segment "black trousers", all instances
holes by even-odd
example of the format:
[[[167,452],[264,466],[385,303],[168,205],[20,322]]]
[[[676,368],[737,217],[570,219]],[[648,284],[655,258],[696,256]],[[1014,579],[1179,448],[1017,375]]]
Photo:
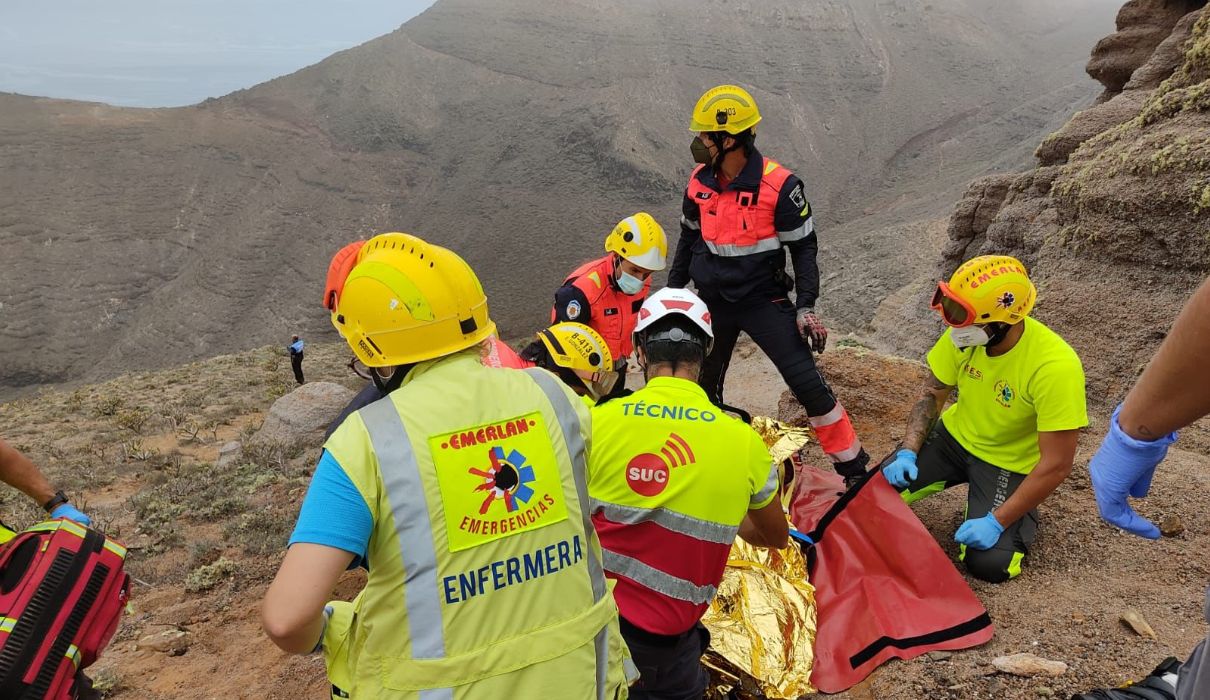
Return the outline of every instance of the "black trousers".
[[[1024,481],[1026,475],[1006,470],[981,460],[969,452],[952,436],[939,420],[919,453],[917,461],[918,475],[901,494],[908,504],[962,483],[969,483],[966,519],[976,519],[984,516],[1006,501]],[[994,546],[986,550],[977,550],[963,545],[960,549],[960,557],[969,572],[977,578],[994,583],[1001,583],[1020,574],[1022,562],[1036,536],[1038,525],[1038,515],[1036,509],[1006,527]]]
[[[683,634],[674,636],[656,635],[636,627],[620,617],[620,627],[623,638],[632,654],[632,658],[640,673],[640,680],[630,688],[629,697],[633,700],[700,700],[704,695],[709,679],[700,659],[709,645],[710,636],[708,631],[700,622]]]
[[[703,367],[701,385],[715,403],[723,402],[723,387],[728,366],[740,332],[746,332],[775,365],[789,388],[810,416],[824,416],[836,406],[836,398],[818,370],[810,349],[797,330],[795,305],[786,298],[758,299],[738,301],[707,300],[714,334],[714,346]]]
[[[304,377],[302,367],[304,353],[300,352],[291,354],[291,364],[296,381],[299,385],[304,384]]]

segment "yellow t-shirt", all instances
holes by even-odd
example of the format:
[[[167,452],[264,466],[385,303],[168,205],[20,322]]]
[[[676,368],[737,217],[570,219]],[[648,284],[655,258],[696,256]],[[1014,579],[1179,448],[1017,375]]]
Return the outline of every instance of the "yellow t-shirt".
[[[939,380],[958,389],[958,400],[942,414],[944,426],[961,445],[978,458],[1009,471],[1029,474],[1040,460],[1037,433],[1078,429],[1088,425],[1083,368],[1078,355],[1062,338],[1040,322],[1027,316],[1023,336],[1009,352],[996,357],[988,357],[984,347],[958,349],[950,338],[951,330],[947,329],[927,355],[928,364]]]

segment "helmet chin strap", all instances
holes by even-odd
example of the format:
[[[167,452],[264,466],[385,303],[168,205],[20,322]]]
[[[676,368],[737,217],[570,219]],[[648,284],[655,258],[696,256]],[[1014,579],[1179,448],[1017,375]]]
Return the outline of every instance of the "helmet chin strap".
[[[986,347],[990,348],[994,347],[1003,341],[1012,327],[1012,325],[1004,322],[988,323],[986,327],[989,339]]]
[[[377,368],[370,368],[371,379],[380,392],[384,394],[388,394],[398,388],[410,370],[415,365],[404,365],[395,367],[393,372],[389,377],[383,378]]]

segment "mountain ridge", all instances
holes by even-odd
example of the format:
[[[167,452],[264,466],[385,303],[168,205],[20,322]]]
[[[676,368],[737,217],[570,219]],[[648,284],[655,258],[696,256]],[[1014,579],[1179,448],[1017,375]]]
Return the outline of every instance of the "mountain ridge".
[[[387,230],[412,231],[459,250],[481,274],[506,337],[525,336],[543,322],[551,293],[574,264],[598,254],[602,238],[615,221],[639,209],[651,210],[675,238],[680,191],[691,166],[683,114],[706,86],[735,79],[752,87],[765,115],[757,145],[804,176],[819,217],[824,254],[839,260],[867,256],[877,275],[881,259],[915,255],[913,243],[883,236],[872,256],[838,225],[868,211],[894,220],[900,196],[915,198],[908,216],[943,216],[945,195],[988,168],[1021,167],[1022,142],[1037,143],[1046,114],[1086,102],[1093,91],[1068,69],[1079,53],[1054,38],[1100,34],[1087,26],[1090,0],[1060,9],[1033,2],[1010,16],[990,2],[972,5],[951,0],[832,0],[807,8],[789,3],[743,3],[737,16],[724,3],[707,3],[686,16],[669,0],[630,6],[620,2],[572,2],[553,9],[535,1],[442,0],[394,32],[275,80],[186,108],[136,110],[0,94],[0,160],[15,164],[0,175],[0,244],[8,254],[0,284],[0,393],[35,384],[101,378],[134,367],[160,367],[274,341],[295,332],[319,339],[334,336],[314,297],[331,252],[349,240]],[[835,324],[860,327],[875,305],[847,264],[823,291],[821,308]],[[725,17],[737,50],[723,58],[708,40]],[[944,124],[975,109],[963,129]]]

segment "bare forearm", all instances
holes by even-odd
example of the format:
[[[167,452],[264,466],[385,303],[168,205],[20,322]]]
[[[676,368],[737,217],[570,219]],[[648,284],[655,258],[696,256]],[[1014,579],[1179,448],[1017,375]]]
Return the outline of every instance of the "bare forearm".
[[[6,442],[0,439],[0,480],[24,493],[40,505],[44,504],[53,498],[55,491],[50,483],[30,460]]]
[[[1043,461],[1029,474],[1013,494],[1001,505],[993,510],[998,521],[1005,527],[1017,521],[1044,501],[1067,477],[1071,472],[1072,464],[1059,462],[1048,463]]]
[[[919,452],[940,414],[941,406],[934,396],[930,394],[920,398],[910,411],[903,444],[904,448]]]
[[[1210,412],[1210,372],[1204,371],[1206,349],[1210,344],[1210,279],[1208,279],[1188,301],[1165,339],[1144,372],[1127,397],[1119,417],[1119,424],[1129,436],[1142,440],[1153,440],[1185,426]]]

